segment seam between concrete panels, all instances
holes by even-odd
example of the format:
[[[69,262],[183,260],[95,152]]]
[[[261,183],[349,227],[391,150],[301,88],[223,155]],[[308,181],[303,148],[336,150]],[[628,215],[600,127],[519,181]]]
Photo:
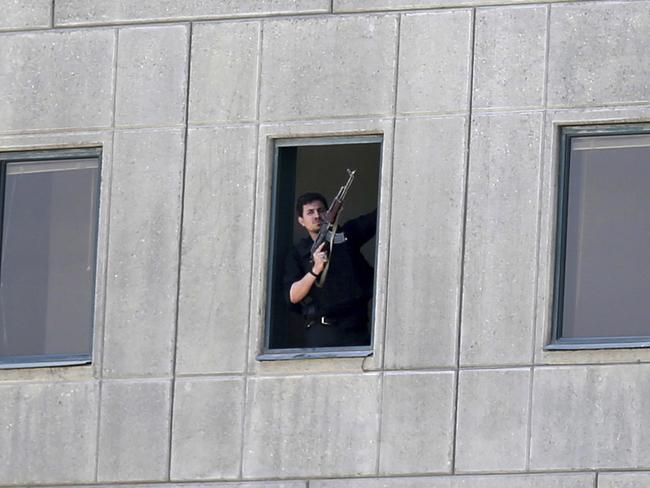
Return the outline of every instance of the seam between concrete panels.
[[[383,372],[388,375],[446,374],[455,373],[456,369],[452,367],[445,368],[397,369],[375,370],[364,372],[358,370],[330,371],[312,371],[305,373],[289,373],[283,374],[262,372],[256,374],[256,378],[263,379],[281,379],[303,377],[307,374],[312,377],[327,376],[344,376],[379,375]],[[591,362],[547,364],[540,364],[534,365],[534,369],[559,369],[589,367],[650,367],[650,361],[641,361],[631,360],[626,362],[611,362],[603,363]],[[175,377],[186,381],[197,380],[195,381],[224,380],[229,379],[233,380],[245,378],[245,373],[218,373],[202,374],[180,374]],[[531,364],[519,365],[489,365],[483,366],[461,367],[459,371],[513,371],[531,369]],[[141,382],[145,383],[166,381],[173,378],[170,377],[115,376],[103,378],[103,382]],[[2,379],[1,385],[24,384],[52,384],[52,380],[48,378],[32,378],[18,379]],[[92,378],[69,378],[57,382],[57,384],[71,384],[98,381]]]
[[[544,66],[543,89],[542,105],[546,108],[548,100],[548,82],[549,76],[550,48],[551,26],[551,6],[549,3],[546,7],[546,28],[545,45]]]
[[[4,131],[0,131],[0,139],[13,137],[47,135],[68,135],[72,134],[77,135],[101,133],[109,132],[114,130],[117,132],[143,130],[141,131],[164,130],[176,130],[183,129],[185,125],[179,124],[170,126],[166,125],[131,126],[127,125],[114,128],[112,124],[107,126],[87,127],[67,127],[55,128],[33,129],[24,129]]]
[[[55,24],[55,16],[56,0],[52,0],[51,3],[51,10],[50,27],[53,28],[54,28]]]
[[[396,117],[398,120],[407,119],[411,120],[421,118],[444,118],[462,116],[466,116],[466,108],[461,110],[441,111],[440,112],[430,111],[423,111],[419,112],[413,111],[401,111],[397,113]]]
[[[533,294],[533,324],[531,338],[531,362],[535,364],[537,341],[538,336],[537,332],[540,327],[544,328],[544,324],[540,324],[539,315],[539,285],[540,273],[541,239],[542,209],[544,200],[543,195],[545,176],[545,169],[548,166],[544,160],[547,156],[545,152],[546,145],[545,140],[547,134],[546,127],[547,114],[544,112],[541,117],[539,157],[539,161],[537,197],[537,209],[535,263]],[[525,464],[526,470],[530,470],[530,457],[532,445],[532,436],[533,400],[535,368],[532,367],[529,382],[529,395],[526,452]]]
[[[575,470],[567,469],[534,470],[527,472],[510,470],[504,471],[474,471],[455,476],[457,478],[476,478],[481,477],[494,478],[516,476],[537,476],[590,475],[596,484],[600,474],[605,473],[619,474],[624,473],[648,473],[648,468],[612,468],[602,469],[598,468],[588,469],[584,468]],[[308,479],[304,478],[283,478],[279,477],[257,478],[247,478],[243,484],[251,483],[258,484],[266,481],[270,481],[277,484],[286,483],[299,483],[306,487],[310,486],[311,482],[315,481],[352,480],[403,480],[408,479],[419,480],[425,480],[451,478],[451,474],[443,473],[396,474],[380,476],[361,476],[353,477],[349,475],[328,478],[314,477]],[[182,486],[205,486],[207,482],[222,487],[230,486],[234,488],[241,486],[241,480],[226,480],[222,478],[203,478],[199,480],[182,480]],[[152,487],[169,488],[177,485],[166,481],[128,481],[112,482],[110,486],[118,486],[127,487],[136,486],[141,487],[148,486]],[[89,488],[88,482],[74,481],[76,482],[30,483],[29,487],[59,487],[63,488],[72,487]],[[19,485],[13,484],[0,483],[0,487],[14,488]],[[107,486],[104,482],[101,486]]]
[[[111,128],[115,129],[116,121],[117,93],[117,86],[118,70],[119,62],[118,64],[119,48],[119,39],[120,29],[115,28],[114,30],[114,50],[113,69],[112,92],[113,102],[112,106],[111,123]]]
[[[403,11],[407,12],[449,10],[449,7],[439,7],[416,9],[379,9],[363,11],[333,11],[334,0],[331,0],[331,6],[328,10],[316,11],[305,11],[292,13],[288,12],[264,14],[258,13],[235,15],[220,14],[215,15],[163,18],[112,20],[103,22],[91,21],[56,25],[56,30],[74,30],[113,27],[149,27],[173,24],[185,25],[189,23],[240,22],[287,20],[321,18],[333,15],[337,17],[382,16],[398,14]],[[31,27],[29,28],[15,29],[7,32],[20,32],[43,31],[43,27],[37,28]],[[451,7],[452,10],[463,7]]]
[[[183,234],[185,207],[185,195],[187,170],[188,148],[189,121],[190,99],[191,66],[192,54],[193,23],[186,24],[187,42],[187,55],[185,79],[185,111],[184,115],[183,156],[180,195],[180,215],[178,225],[177,257],[176,294],[176,304],[175,308],[173,342],[171,368],[169,421],[168,428],[167,479],[171,481],[174,415],[176,386],[176,373],[179,329],[181,287]]]
[[[282,478],[278,477],[260,478],[247,478],[243,483],[246,485],[250,483],[263,488],[261,483],[268,482],[275,484],[291,483],[298,484],[307,488],[315,481],[351,481],[364,480],[368,481],[415,480],[427,480],[451,478],[453,476],[445,473],[396,474],[381,476],[361,476],[355,477],[348,475],[338,477],[324,478],[317,477],[311,478]],[[529,472],[517,471],[474,471],[455,476],[470,479],[482,477],[487,478],[495,478],[517,476],[537,476],[590,475],[596,484],[600,473],[647,473],[648,469],[612,469],[546,470],[537,470]],[[219,487],[238,487],[243,486],[241,480],[226,480],[222,478],[203,478],[199,480],[184,480],[179,484],[185,487],[195,486],[200,487],[209,484],[215,484]],[[170,488],[177,485],[168,481],[120,481],[112,482],[110,486],[132,487],[149,487]],[[42,486],[44,488],[58,487],[63,488],[71,487],[88,488],[88,483],[78,482],[66,483],[30,483],[30,487]],[[14,488],[18,485],[0,484],[0,487]],[[108,486],[104,483],[100,486]]]
[[[642,2],[647,0],[536,0],[521,0],[515,3],[507,2],[482,3],[481,0],[476,0],[472,1],[468,0],[458,1],[459,2],[445,5],[414,7],[404,6],[371,8],[355,10],[350,9],[346,10],[335,10],[334,13],[339,15],[350,14],[375,14],[400,12],[407,13],[416,13],[444,11],[473,8],[501,8],[524,7],[530,7],[541,6],[551,4],[560,4],[589,3],[605,1],[613,3],[624,3],[630,1]]]
[[[474,108],[474,112],[479,113],[488,113],[495,112],[499,113],[508,112],[521,112],[540,111],[544,109],[542,103],[537,105],[532,105],[510,106],[497,106],[478,108]]]
[[[99,459],[100,442],[101,420],[102,402],[103,380],[99,379],[98,394],[97,414],[96,431],[95,456],[94,476],[93,477],[95,483],[99,482],[98,481]]]
[[[260,120],[260,123],[264,125],[273,125],[297,123],[313,122],[330,120],[331,121],[340,121],[365,119],[393,119],[394,117],[392,110],[391,112],[380,112],[359,114],[343,115],[332,115],[313,117],[306,116],[302,117],[283,119],[268,119]]]
[[[528,402],[527,422],[526,431],[525,457],[524,461],[525,471],[530,471],[530,458],[532,442],[532,422],[533,414],[532,416],[533,406],[533,395],[535,366],[531,366],[530,369],[529,383]]]
[[[469,168],[471,137],[474,66],[476,35],[476,8],[471,10],[471,31],[469,43],[470,56],[469,65],[467,113],[465,140],[465,150],[462,210],[462,220],[459,255],[459,276],[457,316],[457,331],[455,349],[454,399],[453,420],[452,449],[451,456],[451,473],[456,474],[456,457],[458,424],[459,390],[461,366],[460,362],[461,352],[461,339],[464,285],[465,244],[467,231],[467,219]]]
[[[596,110],[611,109],[611,110],[628,108],[633,109],[641,107],[645,108],[650,105],[647,99],[642,100],[618,102],[613,101],[609,102],[600,102],[596,105],[578,104],[573,104],[569,105],[565,104],[547,104],[546,107],[548,110],[559,111],[566,111],[568,112],[582,109],[587,110]]]
[[[537,6],[557,3],[561,4],[572,3],[590,3],[594,0],[586,0],[578,2],[574,0],[547,0],[529,1],[525,0],[515,3],[504,2],[500,3],[481,4],[480,0],[476,0],[470,4],[458,2],[452,5],[421,7],[412,8],[407,6],[394,8],[389,7],[360,10],[336,10],[334,0],[330,0],[330,5],[327,10],[317,11],[287,12],[269,13],[229,14],[201,15],[169,18],[129,19],[115,20],[104,22],[91,20],[65,24],[56,25],[56,29],[71,29],[83,27],[116,26],[143,25],[179,23],[224,21],[228,22],[267,19],[290,19],[302,17],[320,17],[330,15],[352,15],[387,14],[403,12],[413,13],[452,10],[456,9],[488,7],[494,8],[524,6]],[[645,0],[625,0],[641,2]],[[613,4],[621,1],[611,0]]]
[[[104,264],[103,306],[102,315],[102,327],[101,350],[99,364],[95,366],[99,378],[96,435],[95,461],[94,474],[94,481],[98,483],[98,478],[100,451],[100,442],[102,409],[103,387],[106,333],[106,317],[108,290],[108,279],[110,267],[109,259],[110,253],[110,236],[112,193],[112,186],[113,170],[116,152],[115,135],[114,129],[111,134],[111,157],[108,180],[107,182],[101,182],[108,194],[104,200],[107,208],[104,209],[107,221],[106,226],[106,240]],[[115,116],[117,101],[117,81],[119,46],[119,29],[114,29],[113,77],[111,86],[113,99],[112,101],[111,128],[115,126]],[[52,15],[54,19],[54,12],[55,0],[52,1]]]
[[[260,142],[260,121],[262,84],[263,52],[264,21],[258,22],[258,43],[257,50],[258,56],[257,63],[255,103],[255,147],[252,189],[255,194],[257,191],[259,164]],[[251,265],[248,288],[249,293],[248,304],[248,325],[246,333],[246,363],[244,369],[245,374],[249,373],[249,364],[252,359],[257,354],[257,350],[250,350],[250,341],[251,329],[253,322],[253,288],[254,272],[252,265],[255,254],[255,249],[252,245],[249,257],[249,261]],[[252,203],[252,216],[250,228],[250,235],[252,240],[255,234],[255,218],[257,210],[257,200],[253,194]]]
[[[295,126],[304,127],[305,123],[312,124],[315,129],[320,124],[326,124],[330,127],[333,122],[351,123],[384,122],[392,121],[393,117],[389,114],[385,114],[380,116],[365,116],[333,117],[319,118],[300,120],[272,121],[259,121],[260,127],[283,128]],[[235,121],[214,122],[207,124],[189,124],[192,129],[232,128],[243,127],[250,127],[256,125],[258,121],[250,120],[252,121],[233,122]],[[340,133],[333,134],[332,137],[350,137],[349,131],[345,130]],[[301,138],[298,136],[293,136],[287,135],[281,138]],[[377,131],[373,131],[364,133],[376,135]],[[453,115],[445,116],[446,117],[453,117]],[[332,134],[328,133],[328,137]]]
[[[184,129],[187,124],[181,123],[169,125],[163,124],[158,125],[156,124],[119,124],[115,126],[115,130],[122,130],[153,129]]]
[[[375,463],[375,473],[378,475],[381,471],[381,459],[382,437],[384,396],[384,371],[386,348],[386,341],[388,324],[387,317],[389,294],[388,292],[390,280],[390,246],[388,241],[387,245],[385,275],[384,279],[385,295],[383,306],[383,327],[381,341],[381,356],[379,359],[379,366],[381,371],[378,381],[378,400],[377,447]],[[396,36],[394,56],[394,72],[393,85],[394,89],[393,100],[392,139],[391,154],[391,168],[390,181],[391,209],[392,211],[393,195],[392,187],[395,164],[395,158],[397,111],[399,76],[399,64],[400,56],[402,15],[401,14],[396,17]],[[390,227],[391,223],[390,214],[388,219],[384,216],[385,221],[389,227],[386,235],[390,236]]]
[[[332,0],[330,9],[319,12],[306,12],[267,14],[254,13],[241,15],[188,16],[184,17],[149,19],[118,20],[102,22],[92,21],[64,24],[56,24],[55,11],[55,4],[53,0],[52,19],[52,29],[40,27],[32,27],[2,30],[0,33],[12,33],[41,32],[45,30],[72,30],[102,28],[110,27],[151,26],[174,24],[185,25],[190,22],[228,22],[270,20],[289,20],[299,18],[315,18],[333,15],[337,16],[384,15],[399,13],[422,13],[454,10],[472,8],[494,8],[531,7],[548,5],[581,4],[592,4],[595,0],[553,0],[513,3],[497,3],[482,5],[477,2],[470,4],[461,4],[414,8],[405,7],[399,8],[382,8],[363,10],[335,10],[334,0]],[[641,3],[646,0],[596,0],[612,3],[625,3],[630,2]]]
[[[109,20],[104,22],[96,21],[82,21],[74,23],[62,24],[57,25],[56,28],[62,30],[86,28],[111,27],[128,27],[132,26],[137,27],[161,25],[165,25],[174,23],[185,25],[188,23],[211,22],[238,22],[270,20],[290,20],[298,18],[307,18],[322,17],[332,15],[328,10],[316,11],[286,12],[263,14],[265,13],[256,13],[233,15],[224,14],[206,15],[192,15],[167,18],[160,18]],[[378,15],[395,13],[395,11],[385,10],[375,10],[377,11],[357,12],[339,12],[338,15],[352,15],[371,14]],[[41,30],[43,29],[28,28],[21,31]]]
[[[375,468],[374,473],[378,476],[381,471],[381,463],[382,431],[384,410],[383,412],[385,394],[384,393],[384,372],[382,371],[379,376],[378,381],[378,394],[377,398],[378,404],[377,440],[376,445],[377,446],[375,462]]]
[[[390,249],[391,219],[394,195],[392,189],[395,163],[396,121],[398,91],[399,69],[400,42],[401,32],[401,15],[396,15],[396,36],[394,56],[393,95],[392,123],[391,160],[390,173],[389,177],[390,181],[390,202],[388,206],[388,215],[381,216],[382,221],[388,226],[387,232],[386,253],[386,266],[384,279],[385,295],[383,306],[384,321],[381,340],[381,357],[378,358],[379,362],[379,368],[383,371],[385,363],[386,340],[388,324],[386,319],[387,315],[389,295],[388,289],[390,278]],[[366,371],[364,359],[363,364],[364,373]],[[382,160],[382,167],[386,161]]]
[[[551,167],[546,163],[545,158],[553,156],[545,154],[547,131],[547,117],[548,95],[549,89],[548,85],[550,65],[551,17],[552,6],[549,2],[546,6],[546,20],[543,87],[542,105],[545,109],[542,116],[540,133],[539,164],[537,202],[536,248],[533,296],[533,327],[531,336],[531,362],[536,363],[536,351],[538,335],[538,328],[544,325],[539,322],[539,292],[541,240],[541,229],[544,200],[543,193],[546,170]],[[530,371],[528,407],[527,432],[525,462],[526,470],[530,470],[532,446],[532,429],[534,402],[534,391],[536,367],[532,367]]]
[[[347,122],[386,121],[394,119],[391,114],[386,113],[382,114],[359,114],[347,116],[331,116],[320,118],[304,119],[271,120],[259,122],[261,126],[273,126],[299,124],[307,122],[316,124],[336,121]],[[35,135],[62,134],[91,134],[112,131],[113,125],[93,127],[75,127],[32,129],[23,129],[7,131],[0,131],[0,141],[4,138]],[[558,108],[553,106],[549,110],[556,112],[575,112],[582,109],[588,109],[590,114],[606,110],[629,110],[650,109],[650,103],[646,101],[637,103],[628,103],[617,105],[579,106]],[[545,108],[539,107],[537,108],[524,108],[497,110],[474,109],[473,113],[479,116],[529,114],[545,112]],[[163,125],[149,124],[151,125],[121,125],[113,129],[117,132],[134,131],[180,130],[185,128],[185,124]],[[232,121],[226,121],[206,123],[189,123],[191,129],[232,128],[256,125],[257,121],[252,120],[238,122]],[[395,116],[396,120],[419,119],[441,119],[467,116],[467,111],[460,112],[438,113],[403,114]],[[643,117],[625,118],[630,121],[645,120]]]
[[[98,481],[99,458],[100,436],[102,405],[102,400],[104,377],[104,356],[106,336],[106,316],[108,291],[110,232],[110,227],[111,221],[110,216],[112,188],[113,165],[115,152],[115,131],[111,135],[111,158],[110,165],[107,171],[107,179],[101,183],[108,195],[103,199],[106,203],[106,207],[103,211],[105,215],[106,222],[105,227],[105,242],[103,269],[103,280],[101,320],[102,327],[101,336],[101,349],[99,355],[99,361],[95,361],[94,368],[95,374],[98,379],[98,393],[97,416],[96,435],[95,464],[94,481]]]
[[[254,315],[253,306],[253,287],[254,273],[253,264],[255,252],[255,246],[251,246],[249,261],[251,265],[248,287],[248,321],[245,339],[245,360],[243,377],[241,410],[242,410],[240,430],[240,448],[238,474],[238,479],[243,479],[244,473],[245,431],[247,416],[247,408],[249,384],[250,362],[257,352],[255,348],[251,348],[250,340],[253,323],[258,323],[253,319]],[[259,21],[258,26],[257,66],[255,120],[256,118],[255,133],[255,147],[252,189],[255,194],[257,190],[259,166],[260,140],[260,121],[263,51],[264,21]],[[254,194],[252,200],[250,236],[252,240],[255,234],[255,221],[257,209],[257,201]]]

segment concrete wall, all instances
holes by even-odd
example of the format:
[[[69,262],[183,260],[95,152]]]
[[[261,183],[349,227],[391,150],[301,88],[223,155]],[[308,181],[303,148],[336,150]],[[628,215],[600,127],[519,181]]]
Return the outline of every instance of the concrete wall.
[[[0,485],[102,485],[156,482],[165,487],[188,481],[192,486],[254,488],[621,488],[650,486],[650,351],[543,352],[549,337],[555,182],[559,123],[650,121],[650,1],[406,0],[149,0],[0,0],[0,150],[98,145],[104,147],[94,361],[84,367],[0,371]],[[371,358],[261,363],[255,360],[261,335],[270,195],[271,139],[283,136],[384,134],[374,354]]]

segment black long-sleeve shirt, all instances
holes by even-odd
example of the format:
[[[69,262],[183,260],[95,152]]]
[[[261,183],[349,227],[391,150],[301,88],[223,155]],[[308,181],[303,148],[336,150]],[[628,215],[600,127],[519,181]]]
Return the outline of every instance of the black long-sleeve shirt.
[[[320,288],[314,284],[305,298],[300,302],[301,312],[306,318],[311,319],[321,315],[342,315],[354,312],[356,308],[365,306],[372,296],[373,288],[373,270],[361,253],[360,248],[376,234],[377,210],[370,213],[348,221],[337,230],[345,235],[345,241],[334,245],[330,251],[330,265],[324,286]],[[284,286],[285,297],[289,300],[289,291],[293,283],[300,280],[312,268],[311,255],[312,239],[306,236],[296,244],[285,261]]]

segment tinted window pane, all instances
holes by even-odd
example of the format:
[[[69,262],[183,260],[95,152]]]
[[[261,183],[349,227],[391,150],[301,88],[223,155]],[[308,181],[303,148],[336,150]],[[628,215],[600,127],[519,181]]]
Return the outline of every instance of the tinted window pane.
[[[650,247],[650,135],[598,136],[573,138],[570,155],[566,236],[566,252],[562,336],[566,338],[595,337],[650,336],[650,260],[647,253]]]
[[[66,355],[89,354],[91,347],[94,282],[99,165],[96,159],[7,164],[3,208],[3,227],[0,269],[0,356]]]

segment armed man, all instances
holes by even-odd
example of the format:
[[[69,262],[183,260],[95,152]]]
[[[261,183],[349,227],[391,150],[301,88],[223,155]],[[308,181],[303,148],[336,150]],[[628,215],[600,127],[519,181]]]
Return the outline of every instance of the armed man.
[[[373,288],[373,270],[361,253],[361,247],[376,234],[376,210],[349,221],[338,228],[337,221],[343,198],[355,173],[350,171],[350,178],[346,187],[342,188],[329,209],[325,197],[318,193],[306,193],[297,197],[296,212],[299,224],[304,227],[308,235],[297,243],[286,260],[284,279],[285,295],[291,304],[298,305],[305,322],[305,347],[334,347],[370,345],[368,304],[372,298]]]

